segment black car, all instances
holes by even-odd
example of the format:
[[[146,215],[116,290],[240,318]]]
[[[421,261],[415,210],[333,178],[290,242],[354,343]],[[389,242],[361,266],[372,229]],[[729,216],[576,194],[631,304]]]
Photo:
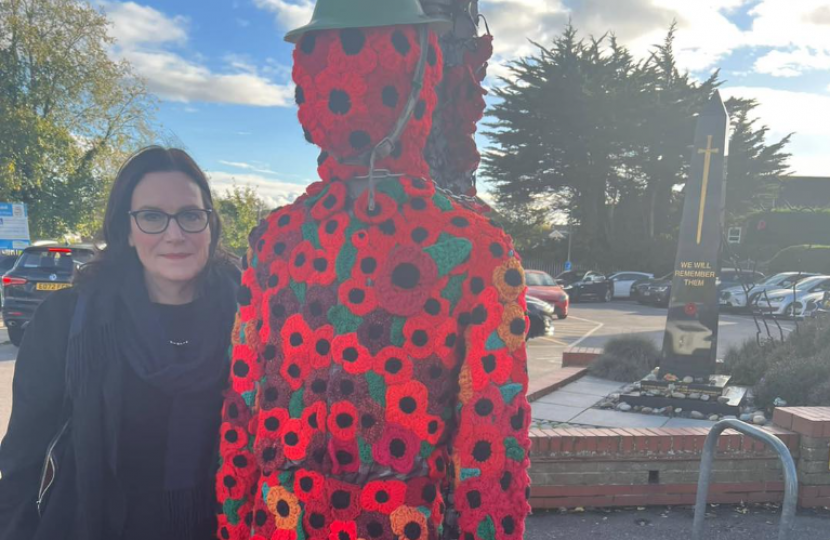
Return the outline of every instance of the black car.
[[[667,307],[670,302],[673,276],[673,272],[665,277],[653,281],[638,295],[638,303],[645,304]]]
[[[26,248],[12,269],[3,276],[4,303],[2,307],[2,315],[9,334],[10,341],[17,346],[21,343],[25,329],[32,317],[37,307],[51,292],[69,287],[75,269],[93,258],[95,248],[80,245],[63,247],[49,246],[40,246]]]
[[[531,296],[526,296],[527,306],[527,311],[530,322],[530,327],[527,335],[527,339],[545,336],[551,336],[554,332],[554,321],[556,317],[555,307],[544,301]]]
[[[671,282],[673,278],[673,272],[672,272],[661,277],[641,280],[632,285],[631,297],[636,300],[641,304],[651,303],[647,301],[648,297],[644,294],[652,284],[659,282]]]
[[[563,290],[568,294],[571,302],[577,302],[592,299],[604,302],[610,302],[613,298],[613,283],[609,280],[604,275],[594,271],[581,272],[579,271],[568,271],[558,275],[556,279],[563,286]]]
[[[0,253],[0,278],[13,267],[16,261],[19,257],[19,254],[14,252],[10,253]],[[2,307],[3,299],[3,289],[1,284],[0,286],[0,307]]]

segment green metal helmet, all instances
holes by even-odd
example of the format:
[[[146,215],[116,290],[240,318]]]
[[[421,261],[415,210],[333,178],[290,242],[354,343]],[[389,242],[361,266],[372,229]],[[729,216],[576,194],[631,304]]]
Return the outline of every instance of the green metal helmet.
[[[313,31],[352,28],[376,27],[396,25],[448,23],[448,19],[426,15],[419,0],[317,0],[312,19],[308,24],[290,31],[285,36],[286,41],[296,43],[304,33]]]

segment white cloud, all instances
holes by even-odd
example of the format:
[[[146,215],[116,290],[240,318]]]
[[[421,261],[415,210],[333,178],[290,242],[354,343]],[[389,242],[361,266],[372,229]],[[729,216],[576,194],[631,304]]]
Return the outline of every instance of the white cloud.
[[[281,173],[265,168],[259,167],[255,165],[243,162],[234,162],[230,161],[220,160],[219,163],[232,167],[247,170],[264,174],[278,175]]]
[[[188,42],[188,19],[180,16],[169,16],[151,7],[131,2],[107,2],[101,5],[112,23],[111,34],[117,41],[112,53],[115,58],[128,60],[138,75],[146,81],[149,90],[167,100],[186,103],[193,102],[221,103],[270,107],[277,106],[284,107],[293,105],[293,85],[287,77],[283,77],[284,83],[279,83],[266,76],[253,64],[232,55],[226,56],[224,69],[217,71],[209,68],[202,58],[188,59],[174,49]],[[273,73],[273,66],[266,67]]]
[[[206,173],[210,179],[212,188],[219,193],[226,193],[235,186],[250,187],[273,208],[291,203],[299,196],[305,192],[306,185],[288,183],[254,174],[241,174],[224,171],[210,171]]]
[[[793,155],[790,161],[792,172],[801,175],[830,176],[830,154],[827,150],[830,146],[830,123],[816,120],[818,111],[830,111],[830,95],[824,95],[757,87],[726,87],[721,90],[724,98],[735,97],[753,98],[759,101],[759,106],[756,110],[757,115],[770,129],[767,142],[776,142],[789,133],[794,133],[791,144],[785,149]]]
[[[276,19],[281,28],[285,30],[290,30],[307,24],[311,19],[314,8],[314,2],[311,0],[254,0],[254,4],[258,7],[269,11],[275,14]]]

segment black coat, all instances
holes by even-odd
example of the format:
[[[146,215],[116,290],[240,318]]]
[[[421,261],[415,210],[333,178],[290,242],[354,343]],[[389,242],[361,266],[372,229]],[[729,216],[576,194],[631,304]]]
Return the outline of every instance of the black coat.
[[[0,446],[0,540],[16,540],[32,538],[39,521],[35,504],[47,446],[68,417],[64,406],[66,353],[71,319],[78,296],[72,289],[51,294],[37,310],[33,319],[27,328],[25,337],[18,353],[14,376],[12,413],[7,433]],[[60,462],[65,468],[60,469],[52,489],[49,510],[40,524],[37,539],[56,539],[73,538],[75,508],[74,481],[74,459],[67,454]],[[73,448],[68,447],[66,452],[71,453]]]

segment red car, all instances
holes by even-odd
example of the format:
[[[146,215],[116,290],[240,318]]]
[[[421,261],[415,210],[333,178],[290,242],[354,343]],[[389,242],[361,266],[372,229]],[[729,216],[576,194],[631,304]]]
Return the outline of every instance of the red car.
[[[569,297],[550,275],[542,271],[532,270],[525,270],[526,282],[528,289],[528,294],[549,303],[555,307],[556,316],[560,319],[564,319],[568,317],[569,303]]]

